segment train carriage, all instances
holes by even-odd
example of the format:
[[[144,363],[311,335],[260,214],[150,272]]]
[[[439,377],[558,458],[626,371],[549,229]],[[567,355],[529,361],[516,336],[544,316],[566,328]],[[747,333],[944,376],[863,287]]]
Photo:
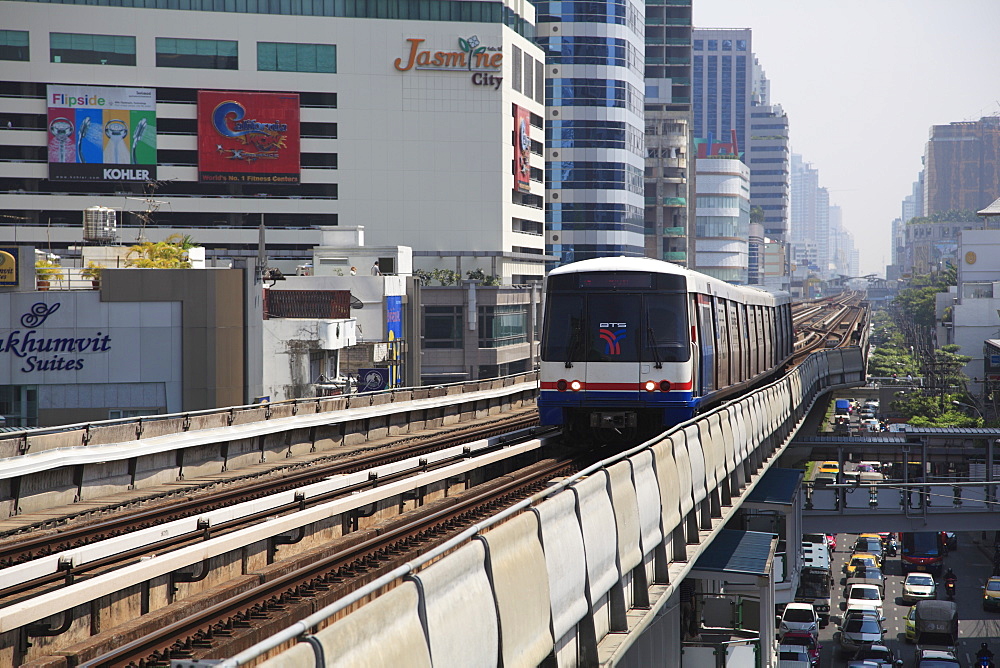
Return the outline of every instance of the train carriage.
[[[673,264],[647,258],[616,257],[585,260],[555,268],[547,276],[544,325],[541,352],[541,387],[538,401],[541,423],[564,426],[576,438],[627,441],[650,437],[712,405],[774,375],[788,362],[792,351],[790,296],[754,287],[735,286]]]

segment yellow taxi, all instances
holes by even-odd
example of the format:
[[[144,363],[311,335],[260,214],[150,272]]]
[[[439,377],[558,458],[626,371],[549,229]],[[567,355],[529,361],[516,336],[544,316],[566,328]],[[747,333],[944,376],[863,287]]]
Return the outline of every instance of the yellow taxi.
[[[915,623],[916,605],[910,607],[909,611],[907,613],[903,618],[905,625],[905,636],[906,640],[911,642],[915,640],[916,636],[916,627]]]
[[[877,533],[861,533],[857,538],[864,538],[868,539],[873,538],[879,540],[884,545],[886,541],[881,534]]]
[[[839,463],[836,461],[824,461],[818,466],[817,472],[823,474],[837,474],[840,472]]]
[[[879,568],[879,561],[875,555],[863,553],[854,553],[845,565],[844,570],[848,578],[852,578],[854,573],[859,567],[872,568]]]
[[[983,590],[983,595],[982,606],[984,610],[996,610],[1000,609],[1000,576],[991,576],[984,585]]]

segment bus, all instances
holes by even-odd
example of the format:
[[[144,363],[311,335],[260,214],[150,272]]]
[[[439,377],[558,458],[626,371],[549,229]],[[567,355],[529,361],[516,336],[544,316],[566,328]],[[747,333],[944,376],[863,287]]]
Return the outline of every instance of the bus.
[[[901,533],[901,541],[902,551],[901,555],[902,567],[904,574],[914,571],[923,571],[935,574],[940,574],[942,570],[946,549],[940,532],[930,531]]]

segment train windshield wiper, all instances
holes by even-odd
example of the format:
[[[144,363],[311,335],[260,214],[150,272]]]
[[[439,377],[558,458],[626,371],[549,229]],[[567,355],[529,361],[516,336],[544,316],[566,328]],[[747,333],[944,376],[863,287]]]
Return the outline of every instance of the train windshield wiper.
[[[662,369],[662,363],[660,359],[657,342],[652,327],[647,327],[647,335],[650,342],[653,353],[654,361],[654,368],[658,369]]]
[[[573,358],[578,348],[580,348],[582,344],[581,326],[577,323],[573,329],[570,338],[569,344],[567,348],[567,356],[564,364],[565,368],[573,368]]]

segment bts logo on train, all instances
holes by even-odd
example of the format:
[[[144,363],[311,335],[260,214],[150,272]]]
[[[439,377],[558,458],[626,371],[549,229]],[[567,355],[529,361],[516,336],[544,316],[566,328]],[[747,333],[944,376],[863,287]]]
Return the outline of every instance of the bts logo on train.
[[[611,355],[621,355],[620,341],[627,336],[626,328],[628,323],[604,323],[600,323],[599,335],[607,344],[606,354]]]

